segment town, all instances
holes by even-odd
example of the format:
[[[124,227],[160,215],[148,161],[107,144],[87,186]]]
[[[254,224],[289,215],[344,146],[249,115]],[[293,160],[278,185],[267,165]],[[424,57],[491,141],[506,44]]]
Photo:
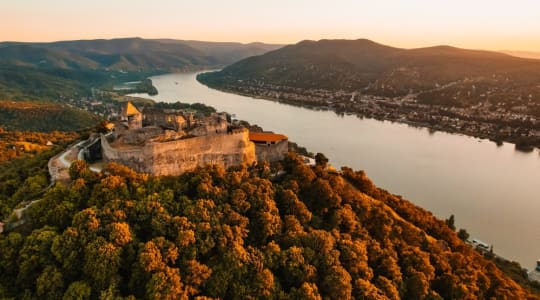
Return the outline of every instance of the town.
[[[424,104],[418,100],[418,94],[411,93],[400,97],[387,97],[362,94],[362,91],[349,92],[342,90],[334,91],[322,89],[308,89],[280,86],[262,82],[252,83],[242,82],[234,85],[228,85],[223,89],[237,93],[316,109],[331,110],[339,114],[352,114],[362,117],[399,122],[445,132],[456,133],[491,140],[500,145],[504,142],[515,143],[517,150],[530,151],[535,147],[540,148],[540,119],[534,115],[527,113],[529,107],[522,105],[508,108],[504,103],[492,103],[487,100],[474,105],[462,107],[431,104]],[[529,106],[539,106],[534,102],[530,101]],[[484,98],[490,91],[479,95]]]

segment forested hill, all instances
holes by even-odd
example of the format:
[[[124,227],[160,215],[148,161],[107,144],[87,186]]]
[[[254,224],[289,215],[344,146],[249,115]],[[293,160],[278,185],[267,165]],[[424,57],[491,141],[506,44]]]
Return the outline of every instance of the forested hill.
[[[58,131],[74,131],[86,129],[93,127],[101,120],[98,116],[94,115],[82,110],[61,105],[54,103],[47,103],[19,101],[15,102],[11,101],[4,101],[0,100],[0,128],[11,130],[25,130],[45,132]]]
[[[32,43],[10,42],[0,43],[0,64],[5,64],[44,68],[108,70],[139,71],[153,71],[157,70],[166,71],[215,67],[223,66],[253,55],[259,55],[279,47],[280,45],[257,43],[245,44],[173,40],[169,39],[155,40],[136,38],[122,38],[124,39],[66,41],[46,43]]]
[[[141,80],[152,75],[168,72],[221,67],[249,56],[256,55],[278,48],[280,45],[257,43],[246,44],[172,40],[149,40],[138,38],[126,38],[124,39],[66,41],[45,43],[0,42],[0,100],[19,101],[42,101],[64,103],[71,99],[79,100],[93,95],[92,89],[111,89],[115,83]],[[80,112],[67,117],[73,119],[81,116],[84,120],[73,127],[87,126],[86,120],[93,117]],[[14,124],[1,122],[6,119],[4,112],[0,110],[0,126],[9,127]],[[22,126],[17,129],[42,130],[33,126]],[[66,113],[74,112],[68,108],[63,108]],[[149,91],[157,92],[151,85]],[[67,127],[73,123],[65,123]]]
[[[292,154],[278,165],[261,164],[224,170],[217,167],[208,167],[176,177],[153,177],[136,173],[122,166],[111,164],[100,174],[92,173],[83,161],[75,163],[70,170],[73,181],[69,186],[56,185],[27,211],[28,223],[17,231],[0,235],[0,298],[29,299],[175,299],[251,299],[256,298],[281,299],[539,299],[518,285],[467,245],[443,222],[407,201],[376,188],[364,174],[346,168],[340,173],[324,171],[325,159],[318,155],[318,166],[308,167],[296,155]]]
[[[220,88],[233,89],[237,86],[263,88],[273,91],[286,91],[295,89],[314,90],[323,89],[333,91],[355,92],[362,94],[392,97],[418,93],[418,98],[423,102],[461,106],[484,101],[489,97],[492,103],[508,101],[517,104],[525,104],[532,100],[540,103],[540,60],[520,58],[496,52],[463,49],[446,46],[440,46],[412,49],[395,48],[379,44],[369,40],[358,40],[333,40],[305,41],[278,49],[256,57],[250,57],[229,66],[219,72],[210,73],[199,77],[203,83]]]

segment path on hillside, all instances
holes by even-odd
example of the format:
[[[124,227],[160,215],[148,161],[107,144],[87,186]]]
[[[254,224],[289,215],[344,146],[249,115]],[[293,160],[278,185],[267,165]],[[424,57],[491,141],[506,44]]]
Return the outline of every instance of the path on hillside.
[[[79,158],[79,146],[80,146],[87,141],[81,141],[67,148],[66,150],[51,158],[48,163],[48,168],[51,179],[51,185],[58,181],[64,183],[69,183],[70,179],[69,174],[69,167],[72,165],[70,164]]]
[[[79,155],[79,146],[87,141],[81,141],[70,146],[65,150],[54,156],[49,160],[47,165],[51,180],[49,185],[41,191],[35,195],[36,197],[42,194],[50,188],[57,182],[61,182],[66,184],[70,182],[69,172],[69,168],[72,162],[78,159]],[[9,228],[15,228],[25,223],[25,220],[22,218],[25,211],[34,204],[40,201],[42,199],[38,199],[27,203],[23,208],[14,209],[12,214],[17,218],[17,221],[9,223]],[[10,222],[4,221],[4,225]],[[3,231],[3,227],[1,232]]]

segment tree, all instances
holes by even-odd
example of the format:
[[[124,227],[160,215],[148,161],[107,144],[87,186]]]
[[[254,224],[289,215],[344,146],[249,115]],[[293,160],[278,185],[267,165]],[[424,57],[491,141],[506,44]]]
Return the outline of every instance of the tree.
[[[37,295],[41,298],[46,299],[59,299],[62,297],[64,288],[64,282],[62,274],[58,269],[52,266],[47,266],[41,274],[37,279],[36,284]]]
[[[163,299],[167,300],[188,299],[188,295],[184,292],[183,285],[181,281],[180,274],[178,268],[165,267],[164,269],[157,272],[153,274],[150,280],[147,285],[147,295],[149,299],[155,300],[159,300]]]
[[[117,248],[114,244],[107,242],[103,237],[99,237],[88,244],[85,249],[85,255],[83,269],[86,278],[90,279],[90,282],[94,290],[102,290],[108,287],[111,282],[116,282],[118,279],[118,271],[121,263],[120,252],[120,248]]]
[[[445,222],[451,229],[455,231],[456,230],[455,223],[454,215],[452,213],[449,218],[445,220]]]
[[[466,241],[467,241],[469,237],[469,233],[464,229],[459,229],[458,234],[458,236],[461,240]]]
[[[90,299],[91,293],[91,287],[84,281],[77,281],[72,283],[71,283],[67,290],[66,291],[63,296],[63,300],[86,300]]]
[[[132,238],[130,230],[129,224],[122,222],[120,223],[115,223],[111,224],[111,231],[109,236],[109,240],[115,244],[116,246],[121,247],[132,241]]]
[[[322,288],[325,294],[331,299],[352,299],[352,293],[351,276],[343,267],[339,266],[332,266],[328,274],[324,278],[322,284]]]
[[[325,155],[321,153],[317,153],[315,156],[315,159],[316,165],[321,167],[324,169],[326,168],[329,160],[328,159]]]
[[[54,239],[57,235],[54,229],[46,226],[38,230],[35,230],[26,238],[23,246],[19,253],[18,262],[19,272],[17,278],[17,282],[23,287],[28,287],[32,286],[45,267],[49,265],[53,264],[54,258],[50,250]]]

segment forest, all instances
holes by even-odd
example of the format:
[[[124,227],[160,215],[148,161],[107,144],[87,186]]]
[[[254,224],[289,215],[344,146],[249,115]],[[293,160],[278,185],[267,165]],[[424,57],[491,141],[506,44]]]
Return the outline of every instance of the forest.
[[[70,169],[71,183],[67,186],[57,184],[43,194],[25,213],[26,223],[0,235],[0,298],[13,299],[354,299],[540,299],[502,273],[493,262],[487,260],[460,239],[448,224],[408,201],[376,187],[363,172],[344,167],[339,171],[328,171],[325,155],[317,154],[317,166],[308,166],[292,151],[285,160],[275,164],[262,163],[225,169],[214,166],[200,168],[177,177],[155,177],[137,173],[121,165],[110,164],[100,173],[91,172],[85,162],[77,161]],[[16,196],[2,191],[10,199]],[[20,188],[16,193],[25,194]]]
[[[48,149],[55,145],[62,144],[68,141],[74,140],[78,135],[73,132],[64,132],[54,131],[49,133],[43,132],[22,131],[16,130],[6,130],[0,126],[0,164],[16,158],[27,156],[32,156]]]

